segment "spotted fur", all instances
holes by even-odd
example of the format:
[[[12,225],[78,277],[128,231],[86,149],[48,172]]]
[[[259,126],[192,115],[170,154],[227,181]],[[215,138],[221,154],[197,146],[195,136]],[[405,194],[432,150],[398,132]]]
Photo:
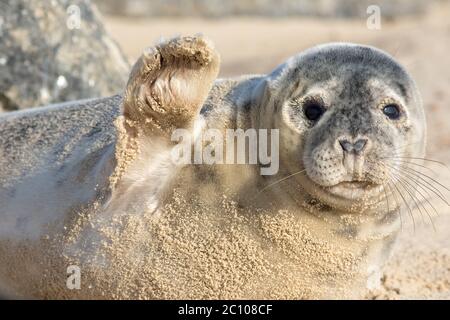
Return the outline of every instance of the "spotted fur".
[[[252,166],[245,169],[252,173],[249,180],[234,167],[223,170],[206,166],[191,166],[197,184],[215,183],[219,191],[232,190],[242,207],[255,205],[249,203],[251,193],[294,173],[302,173],[267,190],[263,202],[270,203],[275,212],[292,205],[301,214],[314,215],[332,229],[336,237],[366,239],[367,247],[362,255],[370,261],[364,273],[370,286],[379,279],[379,269],[386,259],[398,229],[398,203],[383,208],[383,185],[397,183],[392,178],[398,166],[387,167],[385,158],[398,153],[410,156],[422,156],[424,152],[425,119],[419,94],[414,83],[403,68],[388,55],[375,48],[351,44],[327,44],[310,49],[290,59],[269,74],[214,80],[218,73],[219,57],[209,42],[200,36],[169,40],[146,52],[135,65],[124,95],[65,104],[3,115],[0,119],[0,246],[12,246],[27,240],[36,241],[48,233],[50,225],[55,235],[62,234],[75,215],[96,203],[96,214],[107,221],[117,214],[136,214],[149,210],[157,215],[182,167],[170,163],[170,131],[180,127],[199,130],[235,128],[280,129],[280,172],[274,177],[259,177]],[[351,140],[361,138],[368,139],[364,155],[345,155],[338,141],[343,138]],[[318,121],[312,122],[305,117],[304,103],[312,99],[320,102],[326,110]],[[380,109],[393,101],[401,107],[401,119],[394,121],[388,119]],[[341,182],[375,184],[375,188],[358,186],[354,195]],[[0,273],[0,285],[12,283]],[[354,219],[352,224],[342,223],[350,213]],[[384,240],[373,245],[368,239],[380,237]],[[232,189],[238,179],[240,188]],[[136,152],[127,155],[132,147]],[[23,296],[27,292],[15,292]],[[218,178],[228,175],[229,179]]]

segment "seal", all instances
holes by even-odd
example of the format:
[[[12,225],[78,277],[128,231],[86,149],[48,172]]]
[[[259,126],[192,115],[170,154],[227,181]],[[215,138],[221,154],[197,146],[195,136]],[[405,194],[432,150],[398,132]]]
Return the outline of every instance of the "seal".
[[[75,102],[27,111],[14,112],[0,117],[0,282],[2,290],[14,296],[44,298],[131,298],[135,299],[208,298],[358,298],[377,285],[382,267],[388,257],[401,223],[400,209],[409,203],[403,194],[415,191],[408,167],[410,160],[424,156],[426,128],[420,95],[411,77],[392,57],[375,48],[355,44],[335,43],[318,46],[296,55],[267,75],[252,75],[229,79],[217,79],[220,57],[209,41],[201,36],[170,39],[145,51],[133,68],[124,94],[106,98]],[[219,133],[232,129],[279,130],[279,139],[271,150],[279,152],[279,170],[274,175],[260,175],[263,164],[181,163],[173,160],[173,150],[181,145],[201,144],[205,149],[212,143],[198,138],[212,130]],[[173,133],[180,129],[191,132],[193,140],[174,141]],[[258,145],[268,137],[255,135]]]

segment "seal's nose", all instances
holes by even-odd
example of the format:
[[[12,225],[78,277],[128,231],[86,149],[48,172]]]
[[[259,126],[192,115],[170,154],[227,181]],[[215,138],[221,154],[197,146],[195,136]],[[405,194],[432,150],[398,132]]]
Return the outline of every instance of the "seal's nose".
[[[345,152],[352,153],[360,154],[365,148],[367,144],[367,139],[359,139],[353,142],[348,141],[350,140],[344,139],[340,139],[339,142],[342,148]]]

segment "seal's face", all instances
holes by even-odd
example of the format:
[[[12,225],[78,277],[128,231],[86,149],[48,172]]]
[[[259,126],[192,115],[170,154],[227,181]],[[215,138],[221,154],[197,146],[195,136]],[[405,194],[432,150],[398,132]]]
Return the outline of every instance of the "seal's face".
[[[284,161],[290,171],[304,169],[304,174],[299,177],[302,185],[309,193],[331,205],[350,207],[363,200],[377,199],[383,193],[392,191],[401,175],[402,157],[418,157],[423,155],[424,149],[425,121],[419,96],[413,82],[403,69],[387,55],[373,48],[353,45],[333,45],[317,48],[307,52],[290,62],[295,67],[283,72],[284,81],[290,79],[289,88],[283,92],[279,91],[274,104],[280,104],[280,123]]]

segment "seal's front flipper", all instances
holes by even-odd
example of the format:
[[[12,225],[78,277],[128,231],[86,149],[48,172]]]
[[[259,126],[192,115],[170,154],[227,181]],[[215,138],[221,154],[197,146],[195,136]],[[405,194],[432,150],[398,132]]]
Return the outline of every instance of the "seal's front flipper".
[[[168,143],[175,129],[191,129],[194,121],[208,95],[219,69],[219,56],[208,41],[200,36],[171,39],[145,51],[133,67],[126,89],[123,105],[123,115],[115,123],[118,134],[118,140],[116,146],[116,170],[110,179],[112,192],[111,197],[104,209],[108,218],[112,214],[129,214],[156,210],[164,198],[164,194],[180,165],[172,161],[171,149],[174,143]]]
[[[200,35],[192,37],[178,37],[162,43],[145,51],[133,67],[126,89],[124,104],[124,115],[128,122],[133,128],[151,135],[170,135],[173,130],[179,128],[190,128],[194,119],[205,100],[218,73],[220,62],[219,56],[209,41]]]

